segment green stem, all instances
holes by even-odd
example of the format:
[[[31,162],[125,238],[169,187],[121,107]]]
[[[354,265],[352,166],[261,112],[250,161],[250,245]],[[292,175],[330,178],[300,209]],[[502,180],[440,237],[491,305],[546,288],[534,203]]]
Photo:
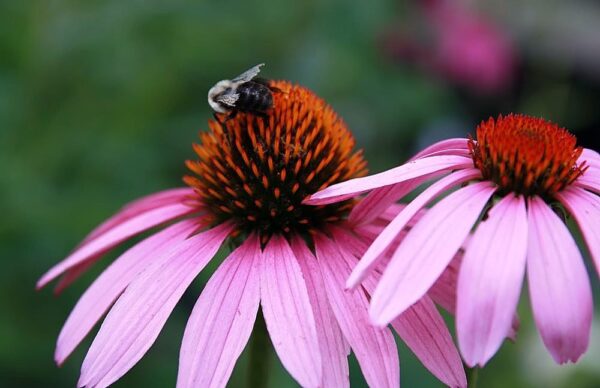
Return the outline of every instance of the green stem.
[[[479,368],[477,367],[473,367],[475,368],[468,368],[469,372],[468,373],[468,387],[471,388],[476,388],[478,383],[479,372]]]
[[[250,355],[248,377],[248,387],[255,388],[266,388],[268,382],[269,360],[270,356],[269,351],[269,341],[268,334],[265,322],[261,312],[259,312],[254,327],[250,347]]]

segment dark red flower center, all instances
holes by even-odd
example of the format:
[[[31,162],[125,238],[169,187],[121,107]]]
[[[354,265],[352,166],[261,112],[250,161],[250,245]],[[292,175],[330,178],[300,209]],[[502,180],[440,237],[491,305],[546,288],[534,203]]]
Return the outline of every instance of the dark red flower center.
[[[548,197],[568,186],[586,170],[585,163],[578,164],[577,161],[582,152],[582,148],[576,146],[576,138],[565,129],[543,119],[522,115],[511,114],[497,119],[491,118],[477,126],[477,140],[469,139],[469,146],[475,166],[481,171],[484,178],[495,182],[503,192],[514,192],[528,196],[537,195]]]

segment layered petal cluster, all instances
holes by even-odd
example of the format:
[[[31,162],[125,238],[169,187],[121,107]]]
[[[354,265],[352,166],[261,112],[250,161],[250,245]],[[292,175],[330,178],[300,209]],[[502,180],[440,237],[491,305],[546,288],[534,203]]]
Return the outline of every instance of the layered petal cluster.
[[[274,235],[263,249],[257,235],[251,235],[219,265],[200,295],[186,326],[180,353],[177,387],[225,386],[250,336],[260,306],[273,345],[283,365],[300,385],[310,387],[322,386],[337,387],[349,385],[347,356],[353,350],[370,387],[390,387],[399,386],[399,363],[395,340],[390,329],[380,329],[371,325],[368,313],[368,301],[376,283],[373,276],[365,288],[345,291],[344,282],[374,236],[401,208],[392,205],[388,212],[359,228],[337,227],[313,237],[314,251],[299,235],[289,240]],[[127,206],[102,227],[94,232],[68,257],[43,276],[38,285],[42,287],[58,276],[69,277],[83,266],[88,266],[121,241],[153,227],[171,221],[175,222],[139,242],[120,256],[98,277],[81,297],[63,327],[58,340],[55,356],[57,363],[62,364],[102,317],[109,311],[85,358],[78,385],[82,387],[101,387],[111,385],[137,363],[151,347],[178,301],[194,279],[210,261],[232,230],[232,225],[227,223],[208,229],[198,230],[205,216],[202,212],[191,213],[188,207],[179,208],[193,193],[188,189],[175,189],[149,196]],[[439,281],[440,287],[450,290],[423,297],[392,322],[393,328],[428,369],[445,384],[456,387],[466,386],[466,379],[459,355],[446,326],[432,300],[452,311],[454,279]],[[153,222],[137,227],[135,220],[152,218]]]
[[[37,284],[40,288],[62,275],[58,289],[66,287],[107,252],[140,233],[153,231],[111,263],[82,295],[61,330],[54,357],[61,365],[103,316],[107,314],[82,364],[79,387],[107,387],[129,371],[150,349],[182,295],[227,240],[236,248],[222,261],[205,286],[192,311],[183,336],[177,381],[177,387],[224,387],[251,335],[260,308],[274,349],[289,374],[303,387],[343,387],[349,385],[348,355],[352,350],[370,387],[398,387],[401,381],[397,348],[391,328],[379,328],[371,324],[367,307],[379,275],[369,277],[365,287],[346,291],[344,282],[373,239],[402,208],[394,204],[358,227],[346,218],[355,201],[331,206],[314,207],[301,204],[303,199],[327,185],[364,174],[366,165],[360,153],[353,151],[354,139],[332,109],[307,89],[278,81],[274,110],[265,117],[239,113],[234,120],[210,121],[210,131],[201,135],[202,143],[194,147],[199,159],[187,163],[193,174],[184,179],[192,188],[167,190],[132,202],[92,232],[69,256],[45,273]],[[456,277],[449,274],[438,281],[438,287],[392,321],[392,327],[432,374],[451,387],[466,387],[466,380],[459,353],[433,300],[453,313]]]
[[[479,143],[471,139],[449,139],[430,146],[405,164],[381,173],[336,184],[312,196],[306,203],[323,205],[371,191],[353,210],[349,220],[369,222],[391,204],[426,182],[434,181],[404,207],[376,237],[348,278],[347,286],[353,288],[364,282],[382,264],[385,268],[372,296],[370,314],[374,323],[383,327],[404,313],[427,293],[448,267],[457,252],[465,252],[458,270],[456,321],[458,339],[462,355],[469,366],[484,365],[497,351],[505,337],[511,336],[515,312],[526,273],[534,318],[543,341],[557,363],[574,362],[587,350],[593,311],[590,283],[581,252],[569,228],[554,209],[561,206],[577,223],[596,269],[600,268],[600,155],[591,149],[569,148],[572,135],[541,120],[515,115],[482,124],[478,131]],[[399,246],[392,243],[428,204],[434,205],[416,221]],[[508,136],[514,128],[514,137]]]

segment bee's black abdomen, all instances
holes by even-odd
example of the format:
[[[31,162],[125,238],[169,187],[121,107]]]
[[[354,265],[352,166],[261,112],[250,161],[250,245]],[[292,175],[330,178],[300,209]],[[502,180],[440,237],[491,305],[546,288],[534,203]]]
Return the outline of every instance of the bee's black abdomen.
[[[272,107],[273,103],[273,99],[271,90],[266,84],[250,81],[240,85],[236,91],[239,95],[239,97],[235,105],[236,109],[243,112],[252,112],[263,113]]]

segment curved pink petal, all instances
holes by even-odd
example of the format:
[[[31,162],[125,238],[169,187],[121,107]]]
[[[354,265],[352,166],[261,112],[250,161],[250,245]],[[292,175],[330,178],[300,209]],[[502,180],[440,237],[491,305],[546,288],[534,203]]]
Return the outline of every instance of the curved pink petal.
[[[321,383],[322,375],[322,364],[314,318],[305,282],[299,265],[287,241],[282,237],[274,235],[264,249],[260,267],[261,306],[269,334],[276,352],[285,368],[300,385],[305,386],[316,387]]]
[[[437,280],[428,291],[427,294],[433,301],[449,313],[455,316],[456,306],[456,291],[459,271],[463,255],[461,249],[454,257]]]
[[[53,290],[55,295],[58,295],[77,280],[105,254],[105,252],[101,252],[91,257],[87,260],[69,269],[61,276]]]
[[[308,293],[314,316],[321,353],[321,358],[324,365],[322,387],[349,387],[349,370],[347,357],[350,352],[349,346],[346,342],[329,304],[318,262],[300,237],[294,237],[291,246],[301,268],[306,282]]]
[[[348,219],[350,223],[358,225],[368,224],[374,220],[395,202],[408,194],[429,179],[438,174],[430,174],[425,176],[417,178],[404,182],[379,188],[372,191],[365,196],[352,210]]]
[[[161,207],[182,202],[194,194],[194,190],[190,188],[176,188],[166,190],[151,194],[135,200],[122,207],[117,213],[106,220],[89,233],[81,244],[84,244],[127,220],[139,214]]]
[[[336,244],[322,235],[315,235],[315,242],[318,261],[322,270],[325,287],[331,307],[345,337],[350,344],[358,361],[368,386],[381,387],[399,387],[399,363],[396,345],[392,333],[387,329],[377,329],[370,324],[367,311],[368,305],[368,300],[362,288],[344,292],[344,282],[350,271],[350,268],[341,255]]]
[[[224,261],[210,278],[193,309],[185,330],[181,349],[177,384],[177,388],[192,387],[225,387],[236,362],[247,343],[252,331],[260,302],[260,277],[258,271],[258,262],[260,258],[260,246],[258,237],[252,235]]]
[[[410,160],[413,160],[430,156],[434,154],[439,154],[442,152],[447,152],[451,155],[458,151],[468,151],[468,139],[464,138],[451,138],[435,143],[428,147],[424,149],[411,158]]]
[[[411,230],[399,246],[386,269],[372,297],[370,311],[374,323],[382,326],[387,324],[424,295],[447,266],[465,240],[487,202],[495,191],[495,187],[489,182],[480,182],[465,187],[451,194],[431,208]]]
[[[451,387],[467,387],[466,376],[459,353],[453,342],[452,337],[442,317],[431,300],[425,296],[410,307],[391,323],[400,337],[428,370],[445,384]]]
[[[541,198],[534,197],[529,200],[528,218],[529,224],[529,239],[527,267],[529,290],[535,321],[544,343],[557,363],[574,362],[586,351],[589,343],[593,307],[592,302],[591,288],[582,257],[574,240],[567,228],[559,218]]]
[[[53,267],[42,276],[36,285],[38,289],[44,286],[67,270],[76,266],[100,253],[112,248],[127,239],[139,233],[166,222],[182,216],[197,211],[189,206],[181,204],[174,204],[148,211],[132,217],[84,244],[65,259]]]
[[[89,332],[134,278],[149,265],[152,261],[187,237],[198,226],[195,219],[183,221],[151,236],[132,247],[115,260],[92,284],[81,297],[71,312],[62,329],[58,338],[55,356],[55,361],[61,365],[64,361]]]
[[[90,348],[83,363],[80,379],[77,385],[92,387],[100,386],[105,387],[117,380],[139,361],[154,342],[167,319],[181,296],[196,276],[212,258],[232,229],[231,224],[223,224],[210,230],[195,235],[180,243],[156,260],[133,280],[108,314]]]
[[[582,233],[591,256],[594,261],[597,272],[600,276],[600,197],[585,190],[574,187],[570,187],[556,194],[557,199],[564,205],[573,216],[577,222]]]
[[[410,220],[426,205],[442,193],[461,183],[480,177],[481,175],[480,171],[476,169],[467,169],[458,171],[447,176],[434,183],[408,204],[388,225],[379,235],[367,250],[362,258],[352,272],[346,283],[347,288],[356,287],[366,275],[378,262],[381,256],[390,246],[394,240],[407,225]]]
[[[400,166],[378,174],[372,175],[362,178],[356,178],[337,184],[330,186],[319,192],[313,195],[308,199],[303,202],[312,205],[322,205],[337,202],[351,198],[363,192],[389,185],[395,184],[437,172],[473,167],[472,159],[460,156],[448,155],[442,156],[433,156],[414,160]]]
[[[587,189],[596,193],[596,194],[600,194],[600,167],[594,167],[590,166],[583,174],[574,181],[574,186],[578,186],[582,188]]]
[[[586,160],[589,165],[600,167],[600,154],[596,151],[591,149],[583,148],[582,153],[578,159],[578,163],[579,163]]]
[[[457,297],[456,323],[459,345],[465,362],[472,368],[476,365],[484,366],[500,347],[503,341],[509,334],[519,298],[525,270],[527,247],[527,216],[524,197],[509,194],[496,204],[491,210],[487,219],[479,224],[465,253],[459,273]]]

